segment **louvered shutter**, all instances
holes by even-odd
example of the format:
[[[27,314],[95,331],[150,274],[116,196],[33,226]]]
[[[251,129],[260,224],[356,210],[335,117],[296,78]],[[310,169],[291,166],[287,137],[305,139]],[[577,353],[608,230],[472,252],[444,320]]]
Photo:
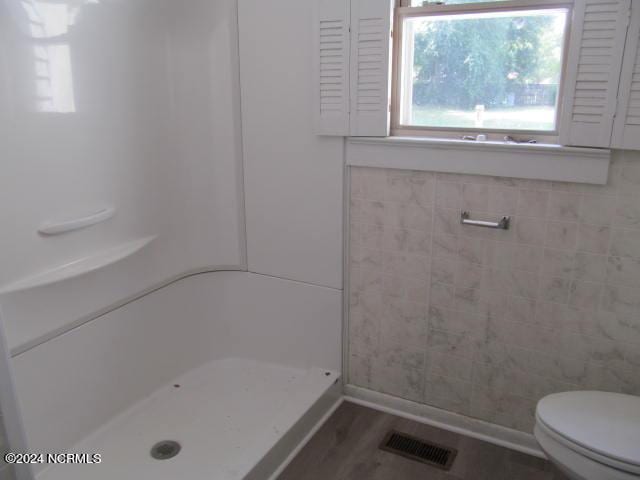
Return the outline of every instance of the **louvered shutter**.
[[[617,100],[619,78],[630,9],[630,0],[583,0],[575,2],[565,84],[563,108],[563,119],[560,130],[560,142],[565,145],[597,147],[610,147]]]
[[[330,135],[347,136],[349,132],[349,0],[315,0],[314,27],[314,71],[315,85],[314,94],[315,98],[314,103],[316,131],[317,135]]]
[[[632,2],[631,20],[627,36],[623,62],[619,93],[618,110],[615,120],[612,147],[626,149],[640,149],[640,3]]]
[[[351,103],[350,136],[387,136],[389,132],[389,115],[391,44],[392,0],[351,0],[351,56],[350,89]]]

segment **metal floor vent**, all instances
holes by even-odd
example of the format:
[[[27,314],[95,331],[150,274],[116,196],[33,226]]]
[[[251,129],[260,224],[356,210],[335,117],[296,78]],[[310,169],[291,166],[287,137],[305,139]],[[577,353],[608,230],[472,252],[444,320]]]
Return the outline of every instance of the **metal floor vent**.
[[[391,430],[385,437],[379,448],[386,451],[423,463],[445,470],[449,470],[457,454],[457,450],[430,442],[426,442],[420,439],[406,434]]]

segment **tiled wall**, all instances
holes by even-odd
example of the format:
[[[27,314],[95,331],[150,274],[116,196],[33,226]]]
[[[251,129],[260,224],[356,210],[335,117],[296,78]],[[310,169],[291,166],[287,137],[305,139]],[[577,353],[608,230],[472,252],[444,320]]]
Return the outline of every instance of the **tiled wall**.
[[[532,430],[536,400],[549,393],[575,389],[596,389],[640,394],[640,155],[617,153],[611,168],[609,185],[597,186],[491,177],[365,168],[351,168],[350,255],[349,383],[526,431]],[[470,210],[472,218],[495,220],[503,215],[512,215],[512,229],[501,231],[460,225],[460,210]]]

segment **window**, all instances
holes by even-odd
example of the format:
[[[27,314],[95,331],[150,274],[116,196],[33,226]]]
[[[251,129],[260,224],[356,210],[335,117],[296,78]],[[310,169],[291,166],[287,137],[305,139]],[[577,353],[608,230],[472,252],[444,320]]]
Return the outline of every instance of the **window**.
[[[499,134],[498,139],[510,134],[531,137],[535,135],[550,137],[557,136],[559,111],[570,2],[543,0],[449,0],[445,2],[402,0],[395,17],[396,43],[392,126],[395,134],[425,134],[425,130],[449,132],[458,136],[469,133]]]

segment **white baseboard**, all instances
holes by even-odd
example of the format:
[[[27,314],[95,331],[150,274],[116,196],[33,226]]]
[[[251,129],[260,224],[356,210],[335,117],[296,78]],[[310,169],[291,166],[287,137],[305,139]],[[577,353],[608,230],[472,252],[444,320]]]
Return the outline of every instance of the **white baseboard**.
[[[527,454],[541,458],[546,458],[536,441],[533,435],[522,432],[426,405],[384,394],[348,384],[344,386],[345,400],[354,403],[398,416],[470,437]]]

